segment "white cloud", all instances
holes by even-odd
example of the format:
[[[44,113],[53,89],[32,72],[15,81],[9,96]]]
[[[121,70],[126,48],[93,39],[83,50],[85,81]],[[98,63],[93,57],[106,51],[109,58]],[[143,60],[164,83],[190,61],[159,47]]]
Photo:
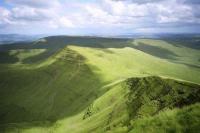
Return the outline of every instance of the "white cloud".
[[[132,30],[140,28],[141,29],[155,29],[152,27],[158,26],[162,26],[164,25],[173,27],[173,24],[186,24],[184,23],[193,24],[200,24],[200,13],[197,11],[200,7],[198,4],[194,5],[194,1],[190,2],[187,0],[157,0],[157,2],[153,2],[152,0],[147,0],[142,2],[138,0],[97,0],[96,3],[90,1],[84,2],[56,0],[6,0],[6,3],[11,5],[11,8],[1,7],[0,10],[0,25],[15,26],[20,28],[20,25],[27,25],[23,27],[26,28],[30,27],[34,28],[38,28],[38,32],[42,29],[68,29],[68,28],[76,30],[81,29],[93,30],[93,28],[101,30],[104,29],[113,29],[117,28],[126,29]]]
[[[172,4],[164,5],[157,5],[158,13],[158,22],[161,23],[179,22],[189,22],[188,20],[194,19],[193,15],[193,11],[191,7],[187,5],[175,3],[170,3]]]
[[[10,11],[5,8],[1,7],[0,8],[0,24],[8,23],[9,19]]]
[[[61,17],[59,20],[62,26],[70,28],[76,27],[75,26],[69,19],[65,17]]]
[[[21,7],[16,7],[11,10],[13,19],[20,20],[35,21],[39,21],[44,20],[48,18],[48,14],[47,14],[43,11],[39,9],[28,7],[25,6]]]
[[[148,13],[148,6],[146,4],[140,5],[136,3],[132,3],[120,1],[105,0],[104,3],[110,13],[114,15],[125,16],[137,17],[141,17],[147,15]]]
[[[45,8],[59,6],[60,4],[58,0],[5,0],[8,4],[20,6],[37,7],[35,8]]]

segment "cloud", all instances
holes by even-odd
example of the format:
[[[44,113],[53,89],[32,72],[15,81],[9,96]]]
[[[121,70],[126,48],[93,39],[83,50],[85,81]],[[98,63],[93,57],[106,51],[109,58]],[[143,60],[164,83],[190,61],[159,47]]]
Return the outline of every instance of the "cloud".
[[[166,0],[111,0],[117,2],[119,1],[124,2],[128,2],[140,4],[152,3],[156,3],[161,2]]]
[[[200,1],[198,0],[183,0],[184,3],[189,4],[200,4]]]
[[[29,21],[39,21],[48,20],[50,17],[49,13],[46,12],[46,10],[44,10],[28,7],[25,6],[21,7],[16,7],[11,10],[12,16],[11,14],[12,19],[16,20],[16,21],[20,20]]]
[[[200,23],[200,2],[193,0],[105,0],[87,1],[82,1],[46,0],[5,0],[5,3],[11,7],[0,7],[0,25],[4,25],[5,28],[10,29],[18,29],[23,28],[28,31],[40,32],[47,31],[68,31],[70,30],[87,33],[96,32],[106,32],[109,30],[124,33],[124,32],[145,31],[145,29],[151,29],[146,31],[152,31],[152,29],[160,29],[167,30],[170,26],[170,29],[176,29],[177,25],[182,25],[184,28],[184,25],[191,26],[196,25],[194,26],[199,27]],[[5,31],[4,29],[1,29],[0,32]],[[143,30],[137,30],[142,28]]]
[[[176,3],[172,3],[174,4],[164,5],[157,5],[158,22],[161,23],[168,23],[172,22],[170,23],[177,22],[184,23],[197,22],[198,19],[194,16],[194,12],[192,7],[187,5]]]
[[[2,24],[8,22],[10,14],[10,11],[5,8],[1,7],[0,8],[0,23]]]
[[[44,8],[56,6],[61,4],[59,2],[58,0],[6,0],[7,3],[12,5],[21,6],[26,6],[40,8]]]
[[[133,3],[141,4],[152,3],[159,3],[167,1],[177,2],[181,3],[190,4],[200,4],[200,1],[198,0],[111,0],[116,2],[119,1]]]
[[[69,19],[65,17],[61,17],[59,20],[61,25],[64,27],[68,27],[72,28],[76,26],[69,20]]]

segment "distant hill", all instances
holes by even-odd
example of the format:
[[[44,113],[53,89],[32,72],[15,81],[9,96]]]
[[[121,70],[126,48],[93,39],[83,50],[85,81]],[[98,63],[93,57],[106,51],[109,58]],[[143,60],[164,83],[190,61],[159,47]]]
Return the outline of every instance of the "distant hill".
[[[0,34],[0,45],[5,44],[3,45],[8,44],[10,44],[18,42],[28,42],[36,40],[42,37],[44,37],[44,35],[27,35],[13,34]]]

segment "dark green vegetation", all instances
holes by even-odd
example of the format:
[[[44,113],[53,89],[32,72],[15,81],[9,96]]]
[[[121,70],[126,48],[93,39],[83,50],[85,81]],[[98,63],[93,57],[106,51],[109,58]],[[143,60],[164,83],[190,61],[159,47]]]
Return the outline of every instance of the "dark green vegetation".
[[[134,47],[135,48],[151,55],[166,59],[175,59],[175,58],[177,55],[169,50],[167,49],[166,49],[159,47],[149,45],[144,43],[140,43],[139,45]]]
[[[192,45],[181,45],[180,41],[172,41],[172,39],[167,42],[162,40],[144,39],[121,39],[107,38],[75,37],[56,36],[52,37],[47,37],[34,42],[0,46],[0,132],[6,132],[49,133],[53,132],[82,133],[95,132],[99,133],[106,132],[134,133],[149,132],[154,133],[167,132],[171,133],[178,132],[194,132],[199,131],[200,123],[200,61],[200,51]],[[184,42],[192,42],[192,40],[187,40]]]
[[[165,108],[173,109],[174,107],[178,107],[180,108],[186,105],[194,104],[195,103],[200,101],[200,89],[198,85],[195,85],[178,81],[166,79],[164,80],[160,78],[156,77],[149,77],[145,78],[132,78],[127,80],[128,88],[130,88],[130,92],[128,96],[128,105],[130,109],[130,112],[131,118],[135,118],[143,116],[147,116],[156,114],[160,111],[167,109]]]
[[[52,58],[56,58],[56,62],[48,66],[36,69],[12,69],[12,68],[2,71],[1,72],[0,81],[5,84],[0,84],[1,103],[0,106],[2,112],[1,116],[0,123],[6,123],[30,121],[36,121],[47,120],[54,121],[61,118],[75,114],[87,107],[93,99],[97,97],[97,89],[100,88],[100,82],[98,78],[93,73],[90,69],[84,62],[84,58],[73,51],[66,48],[59,53],[59,56],[56,55]],[[82,85],[85,88],[81,88]],[[77,104],[71,104],[72,102]],[[6,86],[9,85],[9,87]],[[23,95],[23,97],[20,96]],[[34,103],[31,102],[34,101]]]

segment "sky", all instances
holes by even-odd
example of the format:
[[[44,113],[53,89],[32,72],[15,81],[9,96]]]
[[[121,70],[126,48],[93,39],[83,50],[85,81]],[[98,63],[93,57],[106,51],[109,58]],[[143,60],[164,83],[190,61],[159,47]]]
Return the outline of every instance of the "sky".
[[[55,34],[78,35],[127,35],[137,33],[200,33],[200,0],[0,0],[0,34]]]

